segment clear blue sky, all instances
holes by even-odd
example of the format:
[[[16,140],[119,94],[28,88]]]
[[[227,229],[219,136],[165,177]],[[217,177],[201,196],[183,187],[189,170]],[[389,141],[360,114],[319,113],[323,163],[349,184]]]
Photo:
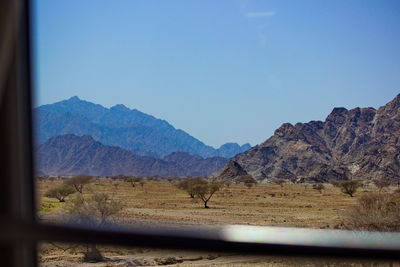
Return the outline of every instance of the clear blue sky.
[[[230,141],[255,145],[270,137],[275,129],[285,122],[306,122],[312,120],[323,120],[334,107],[341,106],[348,108],[384,105],[400,92],[400,1],[378,0],[319,0],[313,1],[219,0],[34,0],[34,34],[37,96],[36,105],[51,103],[75,96],[109,107],[120,103],[163,119],[208,144],[217,146]]]

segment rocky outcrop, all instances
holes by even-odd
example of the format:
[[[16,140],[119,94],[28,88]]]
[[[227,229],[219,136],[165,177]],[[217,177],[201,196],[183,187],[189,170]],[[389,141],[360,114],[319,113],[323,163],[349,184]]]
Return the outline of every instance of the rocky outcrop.
[[[336,180],[353,178],[362,179],[375,179],[383,176],[392,179],[400,179],[400,94],[395,99],[377,110],[373,108],[357,108],[349,110],[342,108],[335,108],[324,121],[312,121],[308,123],[298,123],[294,125],[286,123],[276,130],[273,136],[263,143],[235,156],[225,167],[222,173],[229,171],[233,163],[237,164],[245,171],[259,179],[272,178],[280,178],[301,181],[309,180],[320,181]]]
[[[230,160],[223,170],[219,173],[216,176],[217,180],[222,181],[227,181],[229,180],[234,181],[238,178],[245,175],[248,175],[248,173],[236,162],[232,160]]]

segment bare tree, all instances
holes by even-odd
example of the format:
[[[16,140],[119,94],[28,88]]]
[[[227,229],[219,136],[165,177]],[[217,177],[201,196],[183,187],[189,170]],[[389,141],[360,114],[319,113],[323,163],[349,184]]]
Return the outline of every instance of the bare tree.
[[[340,181],[338,185],[342,192],[349,195],[349,196],[353,197],[354,194],[361,185],[361,181],[357,180],[347,180],[345,181]]]
[[[217,184],[206,183],[204,184],[195,184],[192,186],[193,190],[195,196],[199,197],[204,203],[204,208],[209,208],[208,203],[208,202],[214,194],[216,192],[221,189],[221,185]]]
[[[78,192],[82,194],[84,186],[88,184],[92,181],[92,177],[87,175],[80,175],[70,178],[63,183],[65,184],[72,187]]]
[[[59,200],[59,202],[65,202],[65,198],[70,195],[74,193],[75,191],[72,187],[65,185],[64,185],[48,190],[45,194],[45,196],[51,198],[55,198]]]
[[[379,189],[379,193],[380,192],[384,189],[390,186],[391,185],[391,181],[387,178],[383,176],[377,179],[373,180],[374,185]]]

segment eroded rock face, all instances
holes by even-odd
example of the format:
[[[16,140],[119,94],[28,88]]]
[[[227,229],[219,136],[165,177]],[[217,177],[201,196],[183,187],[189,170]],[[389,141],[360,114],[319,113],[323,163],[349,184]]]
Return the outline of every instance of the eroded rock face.
[[[228,181],[234,181],[239,177],[244,176],[242,175],[247,175],[247,172],[236,162],[232,160],[231,159],[221,173],[219,173],[217,177],[219,182]]]
[[[276,130],[273,136],[263,143],[235,156],[225,167],[222,173],[229,172],[233,161],[245,171],[257,178],[280,178],[301,181],[309,180],[320,181],[336,180],[353,178],[362,179],[373,179],[383,176],[393,179],[400,179],[400,93],[395,99],[377,110],[373,108],[357,108],[349,110],[342,108],[335,108],[328,116],[324,122],[314,121],[294,125],[286,123]]]

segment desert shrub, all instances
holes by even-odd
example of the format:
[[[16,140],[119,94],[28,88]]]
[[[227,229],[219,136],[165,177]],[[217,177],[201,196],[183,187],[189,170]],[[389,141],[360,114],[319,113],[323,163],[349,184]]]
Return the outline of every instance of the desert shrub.
[[[68,215],[70,215],[69,220],[74,223],[79,223],[95,227],[101,227],[111,222],[115,219],[115,216],[123,210],[125,206],[122,202],[111,198],[108,194],[102,193],[97,193],[87,199],[80,194],[71,199],[71,201],[66,205],[65,210]],[[105,260],[100,251],[95,244],[88,244],[85,251],[83,253],[84,255],[83,262],[97,262]]]
[[[361,182],[358,180],[345,180],[347,181],[342,181],[338,183],[338,187],[340,188],[342,192],[352,197],[353,197],[354,194],[361,185]]]
[[[64,185],[48,190],[45,194],[45,196],[51,198],[55,198],[59,200],[59,202],[65,202],[65,198],[70,195],[74,193],[75,191],[71,186],[65,185]]]
[[[342,213],[342,217],[343,225],[348,229],[366,230],[375,231],[400,231],[400,194],[388,194],[368,193],[359,198],[357,204],[346,211]]]
[[[314,183],[312,188],[315,190],[319,191],[319,193],[323,193],[322,192],[323,189],[324,191],[325,187],[322,183],[316,183],[315,185]]]
[[[92,177],[87,175],[79,175],[68,179],[63,183],[74,188],[77,192],[82,193],[83,193],[83,189],[85,185],[89,184],[92,180]]]
[[[125,206],[122,201],[116,200],[111,197],[105,193],[95,193],[93,196],[84,198],[82,195],[78,195],[70,199],[69,203],[65,206],[65,210],[67,214],[72,216],[71,219],[76,223],[82,223],[100,227],[112,221],[115,215],[122,211]]]
[[[379,189],[379,193],[380,192],[384,189],[390,186],[391,185],[391,181],[388,178],[384,177],[380,177],[380,178],[373,180],[373,184]]]

